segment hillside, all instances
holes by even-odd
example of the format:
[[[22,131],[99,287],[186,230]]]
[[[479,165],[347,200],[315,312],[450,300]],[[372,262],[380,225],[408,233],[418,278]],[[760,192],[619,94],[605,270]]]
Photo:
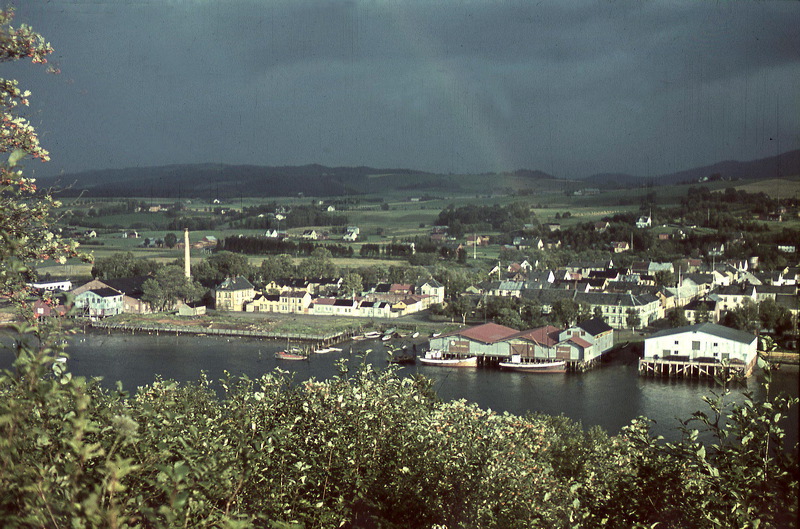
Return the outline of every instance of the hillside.
[[[760,180],[790,177],[800,175],[800,150],[793,150],[771,157],[749,161],[723,161],[715,164],[657,176],[652,178],[648,177],[621,174],[601,173],[590,176],[586,180],[596,187],[606,189],[636,187],[656,182],[660,185],[668,185],[701,182],[705,179],[714,179],[731,181],[736,180]]]
[[[567,180],[536,170],[521,169],[495,174],[449,175],[428,173],[411,169],[386,169],[366,167],[327,167],[319,164],[274,167],[266,166],[212,164],[195,164],[88,171],[63,176],[57,179],[41,179],[44,186],[58,188],[61,196],[120,197],[141,197],[227,199],[242,197],[317,196],[332,196],[382,194],[451,196],[462,194],[533,194],[568,192],[587,187],[606,189],[635,188],[650,184],[667,185],[701,182],[705,179],[732,181],[758,181],[800,175],[800,149],[772,157],[745,162],[728,161],[651,178],[619,173],[599,173],[582,180]],[[487,179],[491,179],[491,187],[487,189]]]

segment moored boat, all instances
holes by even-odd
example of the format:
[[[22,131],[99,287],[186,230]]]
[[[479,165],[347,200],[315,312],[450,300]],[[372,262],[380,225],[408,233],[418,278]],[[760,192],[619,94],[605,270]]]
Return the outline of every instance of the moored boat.
[[[530,362],[512,361],[510,362],[500,362],[499,365],[502,368],[521,372],[538,373],[562,373],[566,372],[566,361]]]
[[[425,355],[419,358],[420,362],[425,365],[452,367],[477,367],[477,356],[467,357],[447,357],[447,355],[440,351],[436,350],[432,350],[425,353]]]
[[[278,359],[287,360],[306,360],[308,357],[301,350],[296,348],[292,348],[292,349],[281,351],[275,353],[275,357]]]

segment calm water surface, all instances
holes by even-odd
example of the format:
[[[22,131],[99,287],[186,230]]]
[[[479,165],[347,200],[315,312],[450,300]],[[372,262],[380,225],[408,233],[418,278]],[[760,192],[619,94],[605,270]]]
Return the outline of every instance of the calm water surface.
[[[433,380],[436,392],[443,400],[466,399],[486,409],[522,415],[529,412],[563,415],[581,423],[586,428],[597,425],[614,434],[636,417],[645,416],[655,421],[653,431],[670,439],[676,439],[677,418],[687,418],[696,410],[708,411],[701,398],[717,389],[707,382],[692,380],[671,380],[644,378],[638,376],[635,358],[615,358],[592,371],[581,374],[529,374],[487,369],[453,369],[422,366],[407,366],[400,369],[401,375],[420,374]],[[226,372],[256,378],[278,367],[292,372],[297,380],[325,379],[337,373],[336,362],[342,358],[351,358],[349,344],[342,345],[344,351],[312,356],[309,362],[280,361],[274,358],[274,353],[286,347],[286,342],[236,338],[163,335],[88,334],[73,336],[67,351],[70,356],[68,365],[73,374],[88,377],[101,376],[105,385],[112,388],[118,379],[129,392],[153,382],[157,376],[182,382],[195,381],[204,372],[213,382],[223,378]],[[354,343],[351,362],[361,362],[357,353],[372,349],[366,359],[378,369],[387,366],[385,345],[380,340]],[[798,396],[798,371],[796,367],[786,367],[775,374],[774,389]],[[741,402],[743,391],[761,392],[757,377],[751,377],[744,386],[734,388],[732,398]],[[798,438],[797,407],[787,423],[787,435],[795,442]],[[9,367],[14,358],[9,350],[1,350],[0,367]]]

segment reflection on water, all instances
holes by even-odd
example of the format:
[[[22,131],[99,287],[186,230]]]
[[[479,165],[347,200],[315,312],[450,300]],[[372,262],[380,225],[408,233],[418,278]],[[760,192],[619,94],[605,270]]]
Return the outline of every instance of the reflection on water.
[[[711,383],[697,380],[640,378],[635,363],[627,359],[602,364],[599,368],[584,374],[533,374],[485,369],[404,366],[399,369],[401,376],[420,374],[432,379],[434,389],[443,400],[466,399],[486,409],[523,415],[529,412],[563,415],[581,423],[586,428],[597,424],[610,433],[616,433],[636,417],[645,416],[655,421],[653,432],[675,440],[674,428],[678,425],[677,418],[688,418],[696,410],[709,411],[701,397],[719,390]],[[226,373],[256,378],[279,367],[293,373],[296,380],[325,379],[337,374],[336,361],[350,357],[350,346],[343,345],[344,351],[312,356],[310,361],[282,361],[274,358],[274,353],[287,347],[285,342],[233,338],[162,335],[89,334],[71,337],[68,365],[73,374],[87,377],[102,376],[104,385],[112,388],[118,379],[128,391],[152,383],[157,375],[182,382],[197,380],[203,372],[214,382],[224,378]],[[361,361],[358,353],[372,348],[365,360],[380,370],[386,367],[386,348],[380,341],[354,343],[351,362]],[[797,368],[786,367],[775,375],[774,389],[798,395]],[[741,401],[745,390],[761,391],[756,377],[751,377],[745,385],[734,387],[731,399]],[[787,422],[788,437],[797,440],[797,407]],[[0,368],[9,367],[13,359],[9,350],[0,351]]]

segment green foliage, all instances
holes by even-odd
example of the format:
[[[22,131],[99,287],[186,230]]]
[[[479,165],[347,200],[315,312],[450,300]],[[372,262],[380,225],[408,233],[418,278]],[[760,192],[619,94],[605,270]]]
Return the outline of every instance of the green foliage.
[[[60,525],[126,527],[226,526],[257,527],[430,527],[434,525],[483,528],[544,527],[745,527],[760,521],[762,527],[781,527],[797,513],[797,457],[784,450],[780,420],[795,401],[778,396],[759,403],[750,394],[743,405],[730,407],[720,399],[709,399],[712,414],[698,413],[685,423],[683,441],[665,444],[650,435],[646,420],[636,420],[616,438],[595,429],[586,432],[567,418],[538,415],[523,417],[486,411],[463,401],[439,403],[426,379],[398,378],[393,370],[375,372],[370,365],[340,363],[340,374],[330,380],[295,383],[285,372],[275,371],[256,380],[228,377],[218,396],[205,378],[187,386],[160,380],[130,396],[66,374],[50,375],[54,351],[29,340],[19,344],[16,370],[0,376],[0,484],[3,527],[52,526]],[[715,442],[702,444],[693,422],[702,424]]]
[[[161,265],[155,261],[136,257],[132,252],[124,252],[114,254],[104,258],[99,258],[95,262],[91,272],[93,277],[103,279],[109,279],[126,278],[138,276],[148,275],[159,269]]]
[[[201,298],[205,290],[199,283],[185,277],[183,268],[176,265],[168,265],[159,269],[152,278],[147,279],[142,286],[143,293],[142,300],[148,303],[157,311],[172,309],[178,301],[188,302],[195,301]]]

